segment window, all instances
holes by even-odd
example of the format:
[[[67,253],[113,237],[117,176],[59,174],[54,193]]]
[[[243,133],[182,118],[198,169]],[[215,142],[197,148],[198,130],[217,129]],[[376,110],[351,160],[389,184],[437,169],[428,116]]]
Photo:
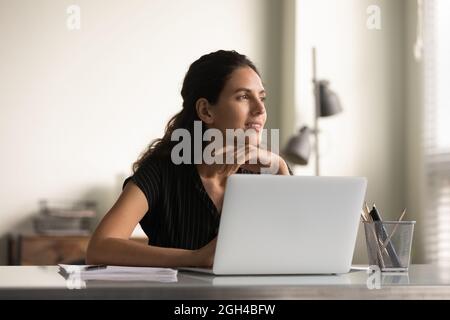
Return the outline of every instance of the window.
[[[426,217],[425,234],[426,258],[428,262],[434,263],[450,268],[450,90],[449,86],[450,80],[450,20],[447,15],[450,10],[450,0],[427,0],[423,2],[424,8],[424,87],[424,108],[425,112],[424,123],[424,146],[426,181]]]

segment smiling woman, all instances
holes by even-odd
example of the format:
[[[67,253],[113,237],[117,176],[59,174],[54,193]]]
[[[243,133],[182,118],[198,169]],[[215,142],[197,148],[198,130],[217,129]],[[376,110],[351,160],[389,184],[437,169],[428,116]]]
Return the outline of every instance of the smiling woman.
[[[181,92],[184,107],[168,123],[163,137],[152,142],[133,166],[134,174],[125,180],[122,194],[100,223],[89,244],[87,255],[87,264],[100,264],[177,267],[186,266],[211,267],[214,258],[215,245],[226,182],[230,174],[260,174],[268,167],[275,168],[274,174],[289,175],[290,171],[285,161],[277,154],[261,148],[261,135],[267,116],[264,102],[266,94],[258,71],[252,62],[245,56],[233,51],[220,50],[203,56],[193,63],[186,74]],[[196,134],[202,138],[207,129],[215,130],[223,135],[230,129],[245,132],[249,138],[242,148],[234,151],[231,163],[205,163],[202,158],[203,152],[208,145],[207,141],[195,139]],[[191,152],[183,151],[191,161],[177,164],[172,161],[171,154],[178,140],[172,138],[177,130],[181,130],[194,139]],[[138,222],[149,238],[147,246],[128,240]]]

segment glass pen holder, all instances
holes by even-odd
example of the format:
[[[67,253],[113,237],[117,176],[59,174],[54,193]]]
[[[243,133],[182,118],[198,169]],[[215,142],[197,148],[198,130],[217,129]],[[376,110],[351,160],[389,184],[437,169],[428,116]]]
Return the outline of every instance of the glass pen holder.
[[[379,267],[382,272],[404,272],[408,271],[410,260],[412,243],[415,221],[377,221],[371,222],[363,221],[364,225],[369,265],[375,265]]]

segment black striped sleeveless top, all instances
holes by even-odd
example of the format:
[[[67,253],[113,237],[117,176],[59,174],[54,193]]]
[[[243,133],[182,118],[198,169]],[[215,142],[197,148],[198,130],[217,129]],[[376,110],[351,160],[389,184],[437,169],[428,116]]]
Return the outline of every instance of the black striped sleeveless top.
[[[123,188],[130,179],[141,189],[148,201],[149,209],[139,223],[149,239],[148,244],[161,247],[179,248],[192,250],[200,248],[208,243],[217,236],[220,217],[218,210],[206,191],[197,170],[194,164],[185,164],[177,165],[173,164],[169,157],[165,159],[161,158],[149,157],[135,173],[124,181]],[[255,174],[247,170],[239,169],[238,174]]]

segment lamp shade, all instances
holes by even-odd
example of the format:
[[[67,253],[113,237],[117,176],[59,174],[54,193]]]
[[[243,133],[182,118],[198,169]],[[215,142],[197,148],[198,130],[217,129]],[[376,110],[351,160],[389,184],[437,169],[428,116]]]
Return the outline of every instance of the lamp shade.
[[[326,117],[334,115],[343,111],[338,97],[336,93],[329,89],[329,81],[323,80],[317,82],[319,93],[318,95],[319,99],[318,104],[319,102],[320,117]]]
[[[310,156],[311,151],[310,136],[312,132],[308,127],[305,126],[300,129],[298,133],[290,138],[283,153],[284,157],[289,161],[295,164],[306,165]]]

